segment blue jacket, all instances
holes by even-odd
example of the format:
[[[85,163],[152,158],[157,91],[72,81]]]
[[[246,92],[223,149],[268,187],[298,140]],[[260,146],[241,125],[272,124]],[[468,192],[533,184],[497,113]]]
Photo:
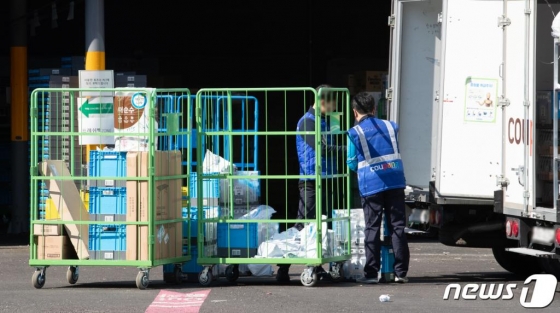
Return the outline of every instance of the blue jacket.
[[[315,145],[315,135],[298,135],[296,137],[296,144],[300,171],[300,175],[315,175],[316,158]],[[336,161],[330,160],[328,151],[329,147],[332,147],[332,136],[323,135],[321,147],[326,149],[322,150],[323,156],[321,163],[322,175],[329,175],[337,173]],[[315,110],[311,107],[298,122],[297,127],[297,131],[302,131],[315,132]],[[329,131],[330,127],[325,117],[321,117],[321,131]],[[314,180],[309,178],[301,179],[301,181],[310,180]]]
[[[355,157],[350,155],[352,148],[350,148],[347,162],[352,169],[353,163],[357,162],[358,185],[362,197],[367,197],[388,190],[393,189],[406,188],[406,183],[404,173],[403,163],[400,156],[397,137],[398,133],[398,126],[394,123],[372,117],[368,117],[363,119],[355,126],[348,131],[349,139],[351,143],[355,146],[356,153]]]

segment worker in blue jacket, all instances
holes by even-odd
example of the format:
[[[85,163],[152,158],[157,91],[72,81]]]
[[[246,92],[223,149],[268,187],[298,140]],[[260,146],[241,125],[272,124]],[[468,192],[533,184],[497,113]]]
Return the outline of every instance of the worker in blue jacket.
[[[360,93],[353,97],[352,106],[356,122],[355,126],[348,131],[349,140],[347,158],[347,163],[351,170],[357,172],[359,189],[361,195],[365,221],[365,239],[366,261],[364,268],[365,277],[356,280],[360,283],[374,284],[378,282],[378,275],[380,268],[380,252],[381,248],[380,233],[380,227],[382,220],[382,213],[386,214],[390,221],[387,226],[392,235],[392,243],[395,256],[394,269],[396,282],[403,283],[408,282],[407,274],[409,267],[409,250],[405,230],[406,221],[405,214],[404,190],[406,185],[402,160],[400,156],[398,144],[398,127],[396,123],[378,119],[375,116],[376,108],[375,101],[372,96],[366,93]]]
[[[329,91],[330,85],[321,85],[316,88],[317,95],[319,96],[319,103],[316,103],[299,119],[296,131],[307,132],[312,134],[296,135],[296,146],[300,171],[298,172],[303,176],[311,176],[316,175],[315,169],[317,160],[315,148],[316,146],[315,137],[316,109],[319,109],[321,113],[319,121],[321,132],[326,132],[330,131],[330,122],[328,114],[336,110],[336,95]],[[299,182],[299,203],[297,219],[316,219],[316,186],[314,178],[301,178]],[[343,153],[347,150],[345,146],[336,145],[334,136],[325,134],[321,136],[321,176],[337,174],[337,164],[339,153]],[[290,265],[280,265],[276,278],[279,281],[290,281],[289,270]],[[326,207],[333,204],[328,202],[326,194],[330,191],[326,190],[328,184],[323,183],[323,192],[322,197],[323,213],[328,211]],[[304,223],[298,223],[293,227],[300,231],[304,228]],[[317,268],[318,274],[325,273],[321,266]]]

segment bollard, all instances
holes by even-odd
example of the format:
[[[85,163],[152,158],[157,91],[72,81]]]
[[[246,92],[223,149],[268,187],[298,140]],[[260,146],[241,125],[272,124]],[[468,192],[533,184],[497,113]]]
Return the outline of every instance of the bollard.
[[[381,237],[382,244],[381,249],[381,273],[380,282],[393,282],[395,277],[394,270],[394,254],[392,245],[391,234],[387,226],[388,224],[387,215],[383,214]]]

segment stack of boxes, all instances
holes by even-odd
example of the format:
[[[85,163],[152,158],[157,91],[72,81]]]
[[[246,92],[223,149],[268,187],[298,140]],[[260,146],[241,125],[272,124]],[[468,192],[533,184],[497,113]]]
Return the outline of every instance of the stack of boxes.
[[[138,75],[134,72],[116,72],[115,75],[115,79],[114,84],[115,88],[122,88],[126,87],[131,88],[140,88],[147,87],[147,75]]]
[[[69,57],[62,57],[61,62],[62,63],[61,68],[70,71],[70,75],[74,76],[78,76],[80,70],[84,70],[85,68],[85,57],[83,56],[73,56]]]
[[[553,204],[553,159],[554,155],[553,124],[553,91],[537,91],[536,98],[536,113],[535,111],[536,129],[537,161],[537,192],[540,196],[537,200],[539,204],[550,206]],[[528,126],[520,125],[521,129]],[[560,110],[559,115],[560,118]]]
[[[350,245],[351,257],[348,261],[346,261],[343,268],[346,279],[353,280],[365,276],[363,271],[366,260],[365,251],[365,233],[364,235],[365,223],[363,209],[352,209],[350,212],[351,221],[350,226],[350,231],[351,237],[349,241],[347,237],[348,231],[346,221],[333,222],[333,230],[335,233],[335,237],[338,242],[344,242]],[[333,210],[333,217],[348,217],[347,210]],[[346,249],[345,244],[340,247]]]
[[[91,221],[105,221],[109,222],[126,221],[127,207],[127,197],[126,182],[125,178],[127,174],[126,156],[127,152],[101,151],[91,151],[89,160],[88,177],[92,178],[89,182],[89,212]],[[126,225],[106,225],[98,224],[89,226],[89,242],[90,258],[95,259],[126,260]],[[123,180],[95,180],[95,177],[123,177]]]

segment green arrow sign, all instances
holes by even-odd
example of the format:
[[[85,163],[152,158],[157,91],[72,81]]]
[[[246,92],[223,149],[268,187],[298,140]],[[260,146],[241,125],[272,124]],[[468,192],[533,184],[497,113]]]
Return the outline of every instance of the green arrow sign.
[[[114,110],[113,107],[113,103],[89,103],[87,99],[81,106],[79,109],[85,116],[89,118],[90,115],[95,114],[113,114]]]

